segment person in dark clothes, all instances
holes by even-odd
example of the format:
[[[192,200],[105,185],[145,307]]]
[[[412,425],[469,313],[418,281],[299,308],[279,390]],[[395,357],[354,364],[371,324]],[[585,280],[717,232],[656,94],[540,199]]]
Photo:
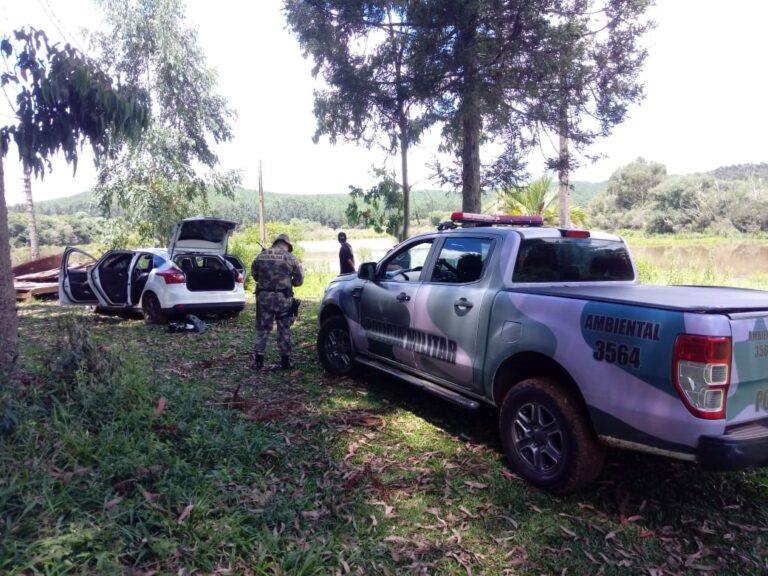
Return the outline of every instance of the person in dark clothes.
[[[355,265],[353,252],[351,247],[347,240],[346,232],[339,232],[338,236],[338,240],[341,245],[339,253],[340,269],[340,274],[355,273]]]
[[[293,247],[287,234],[279,234],[270,248],[263,250],[253,261],[251,265],[252,277],[257,281],[256,302],[256,323],[257,335],[254,347],[254,359],[252,367],[260,371],[264,366],[264,357],[269,335],[276,322],[278,328],[277,345],[281,358],[281,368],[288,369],[292,367],[291,358],[292,350],[290,328],[296,318],[290,313],[293,305],[293,288],[303,284],[303,270],[299,261],[292,253]]]

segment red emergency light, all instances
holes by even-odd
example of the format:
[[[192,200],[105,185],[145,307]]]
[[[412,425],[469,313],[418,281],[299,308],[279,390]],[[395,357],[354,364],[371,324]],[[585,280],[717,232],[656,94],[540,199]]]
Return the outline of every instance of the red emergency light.
[[[493,215],[459,212],[454,212],[451,216],[451,221],[464,224],[495,225],[539,226],[543,226],[543,218],[540,216],[520,216],[498,215]]]
[[[590,238],[591,236],[590,232],[586,230],[572,229],[560,229],[561,236],[567,238]]]

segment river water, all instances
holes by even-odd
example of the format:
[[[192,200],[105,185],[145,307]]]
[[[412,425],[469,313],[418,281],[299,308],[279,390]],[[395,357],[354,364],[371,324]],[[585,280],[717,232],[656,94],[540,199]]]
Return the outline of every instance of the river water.
[[[728,272],[731,276],[739,278],[762,272],[768,274],[768,241],[764,244],[735,244],[715,246],[653,246],[635,247],[629,246],[635,260],[642,260],[660,268],[665,269],[692,266],[711,267],[720,272]]]
[[[321,241],[300,241],[299,245],[304,249],[303,264],[306,270],[312,271],[339,272],[339,252],[340,244],[335,240],[323,240]],[[379,261],[395,244],[394,240],[387,238],[373,238],[359,239],[349,238],[348,241],[353,250],[356,266],[365,261]]]

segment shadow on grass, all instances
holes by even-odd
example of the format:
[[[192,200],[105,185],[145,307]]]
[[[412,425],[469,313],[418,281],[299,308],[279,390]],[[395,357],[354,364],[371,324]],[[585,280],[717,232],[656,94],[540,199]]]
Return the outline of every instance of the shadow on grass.
[[[169,334],[163,326],[148,326],[137,320],[83,314],[99,344],[124,350],[138,383],[136,393],[116,389],[114,398],[126,398],[124,411],[82,399],[94,414],[106,413],[101,434],[87,422],[79,432],[76,412],[57,411],[52,422],[41,422],[41,439],[51,426],[50,448],[30,436],[31,452],[6,453],[7,457],[37,468],[22,471],[12,494],[13,510],[24,511],[29,529],[13,532],[19,521],[12,511],[6,518],[8,548],[19,559],[34,557],[45,538],[66,536],[67,524],[57,524],[60,517],[86,518],[106,533],[122,534],[117,543],[99,542],[77,560],[85,571],[99,554],[137,570],[216,572],[221,569],[262,574],[325,574],[360,567],[363,573],[488,574],[596,573],[696,573],[696,566],[716,567],[719,573],[759,573],[759,563],[766,553],[765,476],[758,473],[711,474],[689,464],[632,453],[610,452],[604,472],[590,489],[562,499],[534,489],[511,476],[500,451],[497,410],[487,406],[471,413],[380,373],[358,380],[328,378],[321,372],[314,349],[317,325],[309,309],[294,326],[295,370],[254,372],[247,368],[253,340],[253,312],[250,306],[239,319],[213,322],[205,334]],[[50,319],[65,314],[64,309],[46,304],[22,309],[22,338],[30,349],[48,346],[58,339]],[[57,507],[51,515],[37,501],[41,490]],[[273,333],[268,361],[275,360]]]

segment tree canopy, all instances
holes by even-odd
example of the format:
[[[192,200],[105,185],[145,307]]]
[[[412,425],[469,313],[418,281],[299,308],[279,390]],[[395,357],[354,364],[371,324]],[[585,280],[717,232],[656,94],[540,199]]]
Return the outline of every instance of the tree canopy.
[[[231,123],[235,117],[225,98],[216,92],[216,74],[205,65],[205,56],[198,42],[197,32],[186,22],[183,2],[179,0],[99,0],[109,26],[108,32],[94,34],[92,41],[103,66],[128,86],[145,89],[149,95],[152,111],[150,129],[142,141],[124,146],[120,154],[101,167],[96,191],[101,209],[108,214],[116,203],[146,239],[165,240],[176,222],[206,207],[209,190],[230,196],[241,178],[237,172],[221,172],[216,169],[219,161],[213,145],[232,139]]]
[[[297,36],[307,56],[311,56],[315,62],[313,73],[322,76],[328,88],[315,91],[314,111],[317,121],[314,141],[327,134],[332,143],[341,138],[369,146],[377,142],[390,153],[400,152],[403,213],[402,223],[404,229],[395,235],[402,237],[408,236],[410,184],[408,174],[408,151],[412,145],[418,143],[425,129],[434,121],[415,94],[419,76],[426,71],[411,66],[412,38],[407,21],[409,3],[403,0],[365,0],[352,2],[348,0],[286,0],[284,4],[288,25]]]
[[[317,92],[318,133],[366,140],[372,127],[390,135],[406,134],[414,141],[425,127],[437,121],[442,124],[442,150],[454,155],[456,163],[436,164],[437,179],[462,189],[464,211],[480,211],[482,189],[517,186],[527,178],[525,158],[546,135],[557,134],[564,140],[548,159],[550,167],[564,174],[576,163],[567,143],[581,152],[625,118],[629,105],[643,97],[638,75],[647,53],[637,42],[652,25],[642,17],[653,0],[284,0],[289,23],[317,63],[315,73],[322,70],[331,90]],[[405,102],[410,128],[401,129],[393,112],[383,121],[380,113],[383,108],[394,112]],[[481,149],[497,151],[485,165],[481,164]]]
[[[6,70],[0,78],[3,88],[15,91],[15,122],[0,128],[0,326],[0,374],[7,374],[14,362],[18,340],[15,296],[11,267],[8,216],[6,207],[3,163],[12,141],[17,147],[21,163],[40,177],[51,167],[50,158],[59,153],[76,169],[82,145],[90,144],[98,163],[111,156],[117,143],[136,140],[146,128],[149,116],[146,94],[141,88],[117,83],[85,55],[68,45],[51,44],[43,31],[26,28],[0,40],[0,52],[6,64]]]

